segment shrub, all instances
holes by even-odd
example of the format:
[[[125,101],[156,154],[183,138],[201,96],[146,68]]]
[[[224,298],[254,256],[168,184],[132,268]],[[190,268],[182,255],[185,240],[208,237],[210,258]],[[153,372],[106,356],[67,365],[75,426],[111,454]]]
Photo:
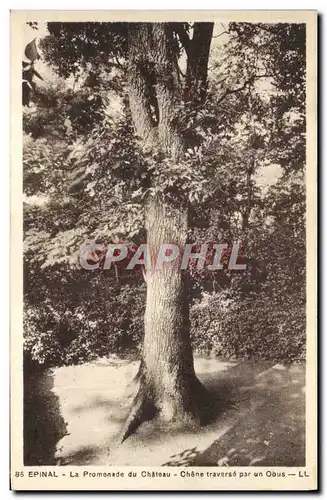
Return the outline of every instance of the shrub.
[[[80,286],[74,288],[74,278],[80,278],[76,273],[70,276],[69,281],[65,283],[64,276],[59,273],[53,275],[51,286],[47,285],[47,280],[43,278],[44,289],[34,297],[29,290],[25,304],[24,317],[24,340],[25,362],[32,367],[36,365],[43,367],[56,366],[86,362],[100,356],[105,356],[113,353],[123,355],[137,351],[142,338],[145,297],[145,285],[137,280],[135,284],[126,284],[118,285],[115,281],[100,273],[96,276],[85,271],[83,275],[84,279],[76,283]]]
[[[232,298],[227,290],[223,292],[211,295],[205,295],[195,303],[191,310],[191,324],[193,344],[197,351],[203,353],[211,352],[217,355],[227,357],[261,359],[288,362],[299,361],[305,359],[305,303],[298,295],[290,296],[286,299],[272,302],[269,296],[249,296],[245,298]]]

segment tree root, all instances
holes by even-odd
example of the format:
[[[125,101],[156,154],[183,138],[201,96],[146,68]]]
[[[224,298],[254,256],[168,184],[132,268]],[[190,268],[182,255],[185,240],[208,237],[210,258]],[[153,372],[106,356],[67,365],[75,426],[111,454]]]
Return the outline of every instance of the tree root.
[[[149,397],[141,386],[138,392],[133,401],[131,409],[123,427],[118,441],[122,443],[132,434],[134,433],[141,423],[142,423],[153,418],[156,412],[154,405],[150,402]]]
[[[129,413],[118,439],[118,443],[122,444],[143,422],[151,420],[157,415],[159,416],[162,409],[156,405],[152,397],[151,391],[146,387],[141,368],[134,379],[134,381],[138,387],[137,393],[134,399]],[[193,400],[193,410],[189,415],[194,412],[195,421],[201,426],[208,424],[213,419],[215,412],[215,406],[217,402],[213,396],[196,377],[192,385],[191,396]],[[187,420],[183,420],[181,417],[181,425],[187,425]],[[179,423],[178,420],[174,423]]]

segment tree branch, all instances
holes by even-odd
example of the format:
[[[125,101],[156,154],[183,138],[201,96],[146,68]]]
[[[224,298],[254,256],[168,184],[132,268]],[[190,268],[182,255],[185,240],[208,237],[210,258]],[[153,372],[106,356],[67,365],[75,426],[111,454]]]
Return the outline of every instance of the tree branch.
[[[224,34],[229,34],[229,32],[227,31],[223,31],[217,35],[212,37],[214,39],[218,38]]]
[[[221,22],[220,23],[220,24],[227,33],[230,33],[230,29],[227,29],[225,25]]]
[[[272,78],[277,75],[261,74],[263,75],[253,75],[247,80],[239,87],[234,89],[228,89],[218,100],[217,104],[219,104],[228,96],[243,90],[249,85],[256,79],[263,78]]]
[[[187,102],[192,102],[196,105],[202,104],[205,99],[207,87],[207,79],[209,55],[214,25],[214,23],[200,22],[194,23],[192,40],[190,41],[187,61],[186,84],[184,99]]]
[[[124,67],[120,62],[117,56],[114,56],[115,62],[116,63],[111,62],[111,66],[112,65],[120,69],[124,69]]]
[[[174,23],[174,30],[176,34],[177,34],[182,45],[185,51],[187,56],[189,56],[190,44],[190,39],[186,30],[183,25],[183,23]]]

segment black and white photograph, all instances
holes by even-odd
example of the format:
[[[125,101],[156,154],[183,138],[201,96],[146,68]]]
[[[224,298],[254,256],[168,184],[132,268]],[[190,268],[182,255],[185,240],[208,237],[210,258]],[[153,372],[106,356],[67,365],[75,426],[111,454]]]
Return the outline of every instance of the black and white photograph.
[[[11,18],[12,109],[11,114],[12,291],[11,306],[12,489],[186,490],[309,489],[317,488],[316,423],[316,11],[208,11],[144,12],[12,11]]]

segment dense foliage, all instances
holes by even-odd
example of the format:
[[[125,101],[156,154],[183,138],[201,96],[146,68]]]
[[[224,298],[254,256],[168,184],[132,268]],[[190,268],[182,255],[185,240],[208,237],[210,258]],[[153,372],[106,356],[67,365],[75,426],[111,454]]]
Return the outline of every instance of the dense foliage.
[[[78,266],[78,250],[88,240],[105,244],[122,240],[137,243],[144,241],[142,201],[153,187],[167,197],[186,195],[191,206],[192,222],[189,238],[196,243],[241,241],[247,264],[247,271],[189,272],[191,295],[191,325],[193,344],[198,351],[219,355],[291,361],[304,359],[305,351],[305,34],[303,25],[232,23],[212,48],[207,99],[201,107],[193,108],[181,103],[181,121],[189,146],[180,164],[171,164],[166,158],[141,152],[134,134],[126,96],[126,25],[122,23],[48,23],[49,35],[41,41],[42,58],[60,75],[45,85],[36,87],[32,101],[24,109],[24,139],[25,339],[26,360],[40,366],[75,363],[110,354],[128,355],[136,353],[142,341],[145,287],[140,268],[130,273],[119,269],[88,271]],[[266,180],[260,181],[262,171]]]

